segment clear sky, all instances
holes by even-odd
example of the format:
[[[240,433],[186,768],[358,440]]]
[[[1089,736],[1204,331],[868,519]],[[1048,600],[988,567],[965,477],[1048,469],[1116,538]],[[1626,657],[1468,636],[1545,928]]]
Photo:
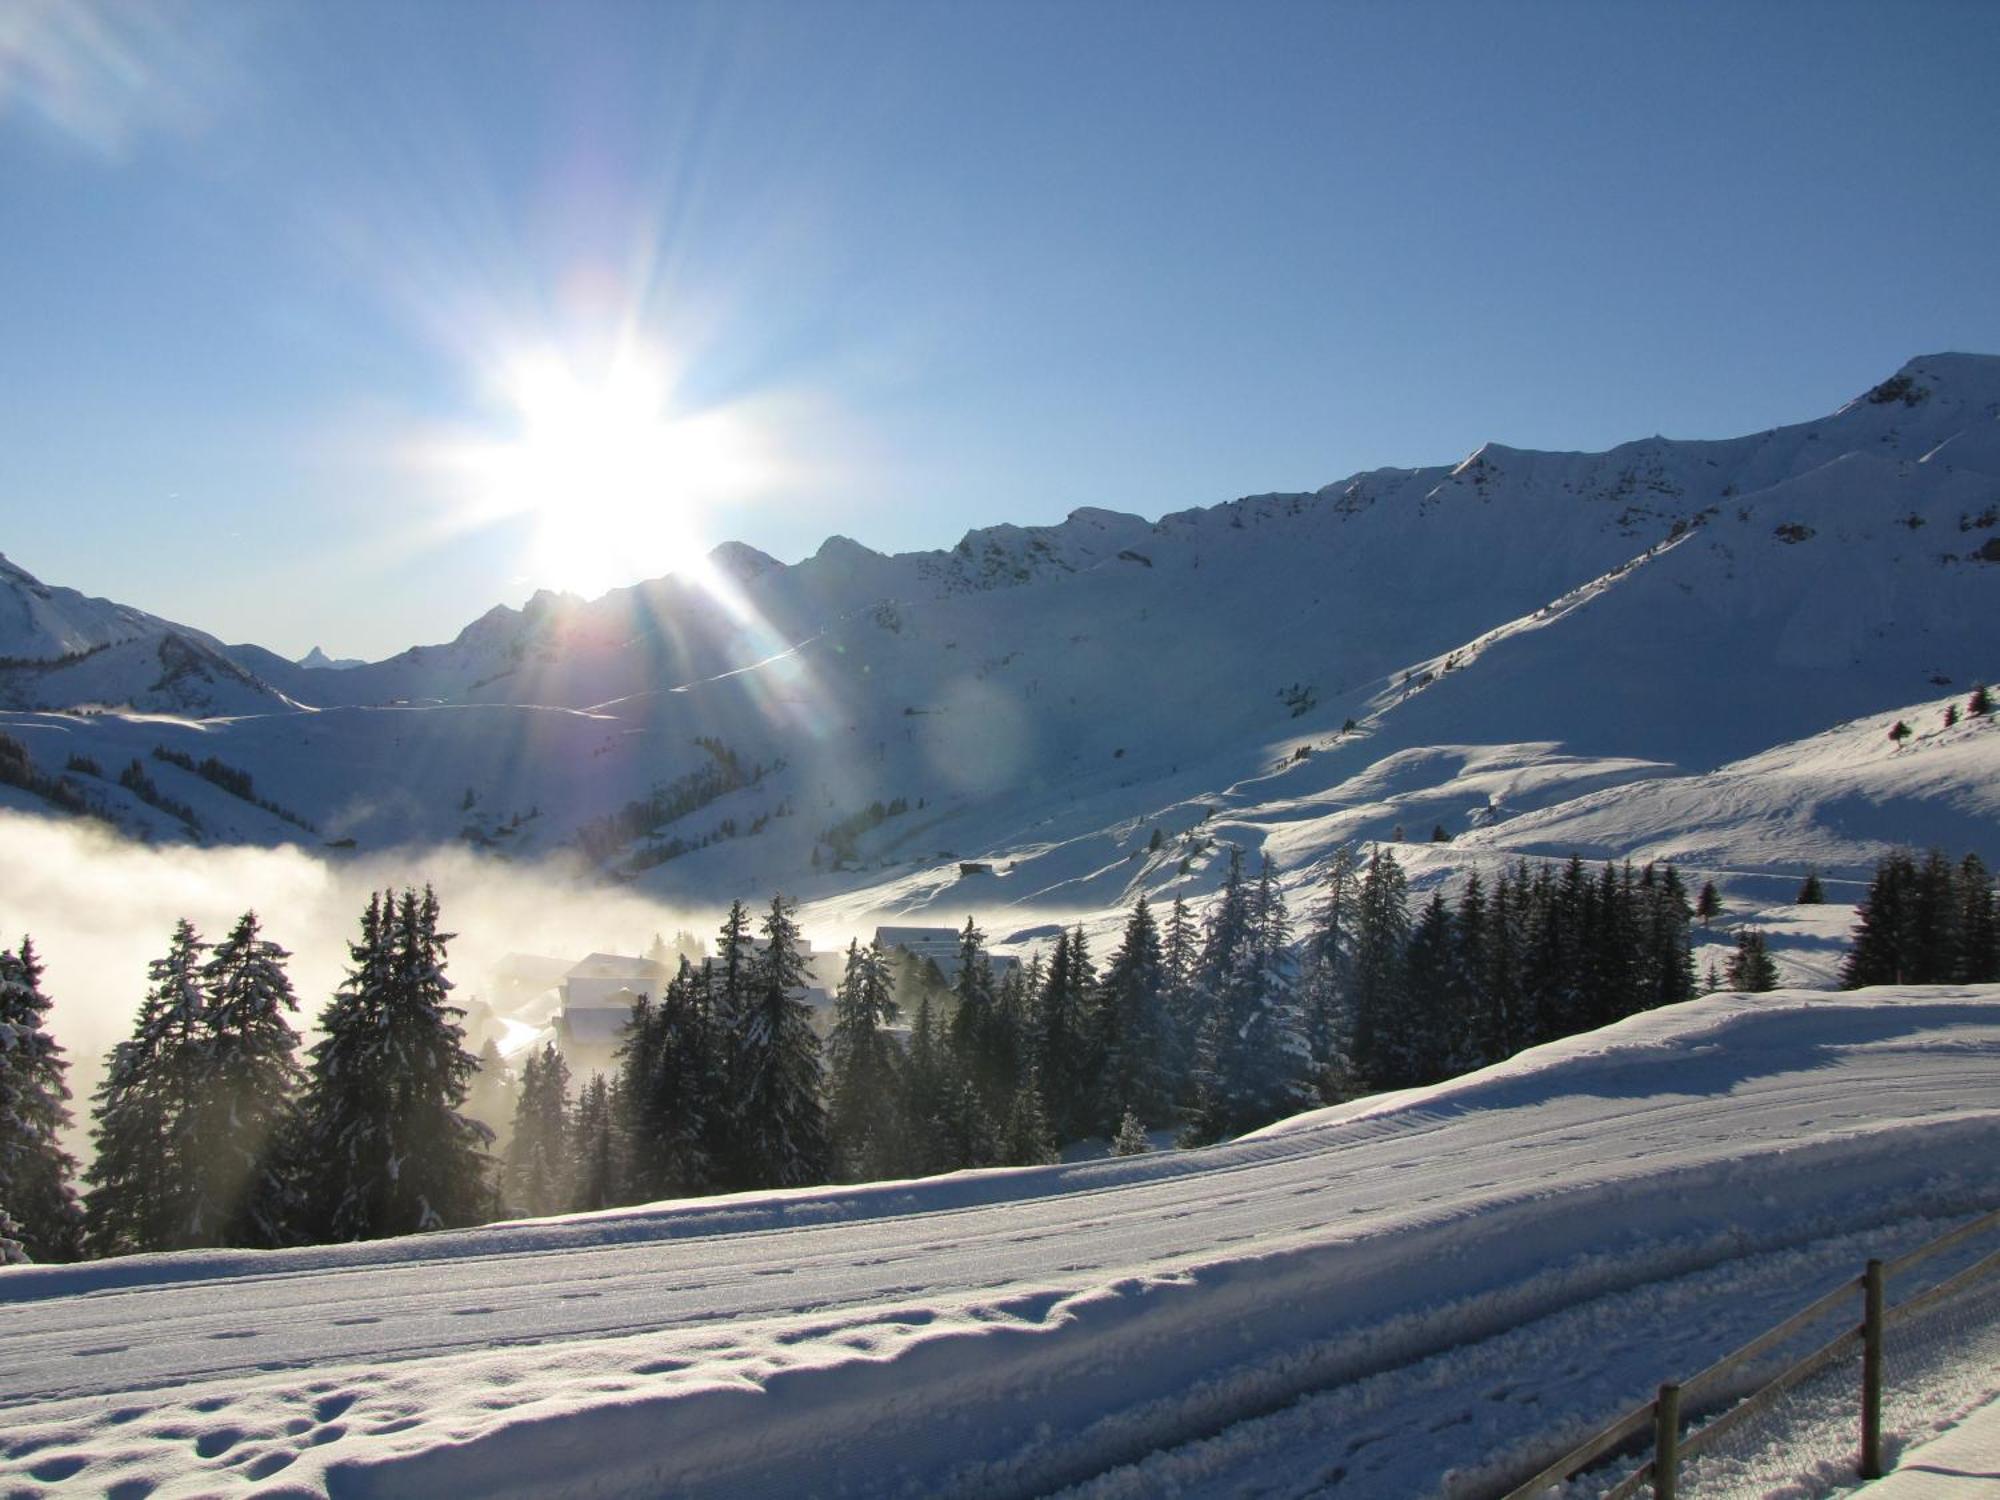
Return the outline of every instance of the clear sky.
[[[1588,449],[1651,433],[1714,437],[1822,414],[1920,352],[2000,349],[2000,4],[1701,4],[851,3],[731,4],[0,0],[0,550],[41,576],[277,650],[384,656],[549,585],[588,591],[663,573],[732,536],[794,561],[836,531],[886,551],[949,545],[976,524],[1052,522],[1080,504],[1158,513],[1266,490],[1312,488],[1365,467],[1453,461],[1481,442]]]

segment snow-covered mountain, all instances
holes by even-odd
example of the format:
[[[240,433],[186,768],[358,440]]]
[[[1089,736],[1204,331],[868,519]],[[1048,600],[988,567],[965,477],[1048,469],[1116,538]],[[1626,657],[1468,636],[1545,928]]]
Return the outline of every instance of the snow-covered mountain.
[[[482,615],[451,641],[335,672],[237,646],[7,573],[12,595],[41,605],[39,642],[116,643],[86,658],[0,667],[0,703],[50,711],[4,717],[51,775],[76,753],[113,766],[162,745],[252,771],[259,791],[333,838],[374,845],[448,839],[536,853],[581,844],[606,867],[667,894],[757,895],[783,884],[834,917],[866,908],[1101,911],[1143,888],[1205,890],[1224,842],[1263,846],[1301,880],[1343,838],[1451,835],[1458,863],[1513,851],[1666,852],[1789,876],[1811,863],[1850,877],[1897,836],[1992,848],[2000,829],[1990,797],[2000,751],[1986,725],[1965,726],[1949,755],[1876,743],[1881,714],[1930,714],[2000,668],[2000,358],[1924,356],[1827,418],[1723,441],[1644,439],[1600,454],[1534,453],[1489,444],[1456,465],[1365,473],[1307,494],[1254,496],[1157,520],[1084,508],[1057,526],[975,530],[949,551],[884,556],[839,536],[794,566],[728,543],[699,567],[589,601],[548,593]],[[152,838],[300,839],[299,826],[213,806],[216,789],[163,766],[192,822],[85,785],[107,816]],[[1790,834],[1758,842],[1728,817],[1799,779]],[[85,708],[177,713],[210,721],[185,727]],[[975,891],[960,884],[960,860],[994,864]],[[1843,725],[1833,749],[1787,748]]]

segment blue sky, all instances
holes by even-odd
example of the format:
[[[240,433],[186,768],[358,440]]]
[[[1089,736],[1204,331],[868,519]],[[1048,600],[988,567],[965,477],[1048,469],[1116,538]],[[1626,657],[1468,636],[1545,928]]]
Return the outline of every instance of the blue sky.
[[[2000,8],[1987,4],[847,4],[335,4],[7,0],[0,33],[0,550],[45,577],[295,655],[311,644],[372,657],[450,635],[495,602],[658,575],[729,536],[794,561],[836,530],[885,551],[948,545],[976,524],[1049,522],[1086,503],[1153,514],[1265,490],[1315,487],[1365,467],[1452,461],[1482,441],[1586,449],[1652,433],[1713,437],[1822,414],[1922,351],[2000,351]],[[556,497],[501,505],[478,493],[534,426],[507,375],[532,355],[592,391],[620,348],[638,348],[664,372],[663,418],[729,433],[713,483],[649,474],[642,515]]]

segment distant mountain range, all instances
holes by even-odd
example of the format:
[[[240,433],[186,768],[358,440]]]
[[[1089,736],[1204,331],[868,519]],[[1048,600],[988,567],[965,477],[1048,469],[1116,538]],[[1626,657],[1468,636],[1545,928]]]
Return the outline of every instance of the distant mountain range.
[[[528,854],[576,847],[610,873],[706,902],[787,887],[828,909],[1102,911],[1135,892],[1210,889],[1231,841],[1271,853],[1301,886],[1340,840],[1406,835],[1419,871],[1434,877],[1519,850],[1657,853],[1715,859],[1774,892],[1808,865],[1851,879],[1901,834],[2000,853],[2000,739],[1984,722],[1894,748],[1883,715],[1934,716],[2000,664],[2000,357],[1923,356],[1826,418],[1721,441],[1639,440],[1599,454],[1526,452],[1491,443],[1455,465],[1361,473],[1312,493],[1257,495],[1156,520],[1085,508],[1054,527],[987,527],[946,551],[884,556],[840,536],[790,567],[739,543],[718,547],[701,567],[587,601],[546,592],[475,619],[454,639],[372,663],[296,662],[0,568],[0,730],[25,743],[41,773],[68,774],[86,803],[130,833],[161,840],[391,844],[455,841]],[[250,773],[251,799],[152,751]],[[114,782],[134,756],[147,763],[164,809]],[[0,787],[7,805],[42,806],[33,792]],[[960,861],[994,865],[967,888]],[[1802,775],[1839,794],[1797,796]]]

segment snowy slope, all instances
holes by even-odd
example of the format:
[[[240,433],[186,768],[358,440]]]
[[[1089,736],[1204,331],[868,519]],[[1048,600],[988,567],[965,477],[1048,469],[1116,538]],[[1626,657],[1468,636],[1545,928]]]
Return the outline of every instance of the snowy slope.
[[[0,554],[0,657],[13,661],[51,661],[122,641],[133,640],[171,628],[168,623],[144,612],[100,598],[89,598],[72,589],[47,585]]]
[[[1029,1494],[1077,1481],[1277,1408],[1303,1390],[1354,1393],[1343,1430],[1357,1494],[1435,1494],[1451,1468],[1487,1483],[1525,1473],[1659,1380],[1852,1274],[1855,1255],[1903,1245],[1994,1201],[2000,1178],[1990,1145],[2000,1106],[2000,988],[1706,998],[1547,1047],[1450,1083],[1304,1116],[1243,1141],[1198,1152],[669,1205],[376,1244],[275,1253],[227,1252],[0,1271],[0,1474],[17,1494],[152,1486],[154,1495],[234,1493],[267,1481],[294,1495]],[[1732,1295],[1690,1317],[1689,1278]],[[1160,1474],[1104,1493],[1160,1493]]]

